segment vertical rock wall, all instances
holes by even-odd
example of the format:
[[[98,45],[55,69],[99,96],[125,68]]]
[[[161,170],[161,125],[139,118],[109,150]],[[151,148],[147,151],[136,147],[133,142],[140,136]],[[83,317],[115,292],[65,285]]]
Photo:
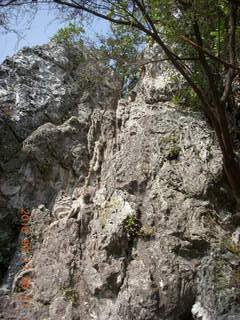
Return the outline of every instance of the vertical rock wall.
[[[30,228],[31,259],[26,266],[19,260],[19,267],[12,261],[13,276],[6,290],[2,290],[1,310],[3,319],[19,319],[24,316],[30,319],[49,320],[91,320],[191,320],[237,320],[239,316],[239,231],[230,223],[235,205],[223,174],[221,155],[213,132],[201,114],[179,109],[170,101],[175,89],[171,82],[174,72],[169,65],[160,64],[148,69],[145,76],[135,88],[135,94],[116,103],[119,85],[113,74],[105,74],[101,83],[92,90],[76,90],[75,79],[71,71],[71,63],[64,52],[56,57],[56,51],[65,49],[51,45],[25,50],[10,60],[10,66],[2,65],[10,73],[17,74],[19,68],[24,76],[30,67],[33,108],[27,98],[19,105],[16,98],[12,100],[10,117],[2,116],[3,132],[7,132],[2,148],[6,148],[6,158],[1,159],[1,202],[3,211],[13,217],[22,207],[31,211]],[[56,91],[54,97],[48,93],[46,105],[43,92],[37,93],[35,78],[42,76],[44,92]],[[3,76],[5,83],[2,90],[11,91],[22,78],[20,73],[15,84]],[[24,106],[37,115],[32,119],[27,111],[20,109]],[[28,277],[30,285],[23,289],[22,281]],[[22,63],[27,60],[36,61],[36,65]],[[22,300],[28,296],[27,304],[23,307]],[[53,60],[61,55],[61,61]],[[46,50],[51,59],[45,57]],[[2,220],[7,221],[2,213]]]

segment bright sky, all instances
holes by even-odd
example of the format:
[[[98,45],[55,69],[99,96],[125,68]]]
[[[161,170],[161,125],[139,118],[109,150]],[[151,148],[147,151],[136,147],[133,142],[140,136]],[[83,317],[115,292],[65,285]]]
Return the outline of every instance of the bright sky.
[[[0,64],[7,56],[11,56],[24,46],[32,46],[40,44],[47,43],[50,39],[57,31],[60,28],[64,26],[64,24],[59,22],[54,14],[54,12],[50,12],[45,9],[41,9],[37,13],[28,30],[24,30],[21,34],[21,39],[15,34],[4,34],[0,33]],[[107,23],[99,19],[95,19],[94,22],[86,26],[86,29],[88,36],[94,39],[95,32],[102,33],[106,33],[108,28]],[[18,29],[26,29],[23,24],[21,24],[15,28]]]

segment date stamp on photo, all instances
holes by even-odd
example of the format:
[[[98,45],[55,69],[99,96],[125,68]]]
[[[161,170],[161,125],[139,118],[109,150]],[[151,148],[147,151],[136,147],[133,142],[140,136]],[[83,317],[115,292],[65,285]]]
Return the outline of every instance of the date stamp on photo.
[[[32,267],[30,265],[32,255],[32,251],[30,238],[31,234],[30,217],[30,211],[24,207],[20,211],[21,228],[20,233],[21,239],[22,237],[21,244],[21,253],[23,260],[23,267],[20,272],[16,280],[16,284],[12,287],[17,287],[18,292],[22,292],[17,296],[17,302],[20,306],[23,311],[28,311],[32,307],[31,303],[32,295],[27,292],[31,289],[31,279],[28,274],[32,271]],[[23,318],[19,320],[27,320],[29,319]]]

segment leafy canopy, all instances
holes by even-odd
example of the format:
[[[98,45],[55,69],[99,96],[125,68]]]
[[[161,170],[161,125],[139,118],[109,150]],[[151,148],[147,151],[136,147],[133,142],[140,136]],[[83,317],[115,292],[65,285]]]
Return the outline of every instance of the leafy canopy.
[[[143,35],[137,31],[131,32],[130,28],[125,26],[120,26],[111,24],[109,33],[105,36],[97,35],[97,40],[93,41],[86,37],[85,29],[81,26],[78,26],[76,23],[70,22],[69,25],[63,28],[59,29],[52,39],[54,41],[63,43],[69,49],[74,46],[79,48],[79,62],[81,62],[83,46],[87,49],[89,53],[93,55],[103,66],[112,68],[118,75],[122,83],[122,94],[126,94],[135,84],[139,77],[139,68],[136,63],[140,52],[143,48],[144,42],[145,41]]]
[[[54,40],[57,42],[63,42],[65,45],[70,47],[71,46],[74,44],[82,44],[83,40],[83,37],[85,33],[85,31],[83,27],[76,24],[72,22],[70,22],[68,26],[60,29],[58,31],[52,38],[52,40]]]

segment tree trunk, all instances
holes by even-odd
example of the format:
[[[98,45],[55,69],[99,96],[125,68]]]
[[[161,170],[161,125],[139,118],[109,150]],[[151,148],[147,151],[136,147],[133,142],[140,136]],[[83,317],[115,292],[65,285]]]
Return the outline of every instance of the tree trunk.
[[[217,136],[222,153],[223,157],[223,163],[225,172],[237,203],[237,206],[240,210],[240,168],[238,160],[234,152],[232,141],[229,130],[228,122],[225,110],[225,105],[219,101],[218,105],[214,107],[215,113],[211,112],[211,118],[213,126]]]

